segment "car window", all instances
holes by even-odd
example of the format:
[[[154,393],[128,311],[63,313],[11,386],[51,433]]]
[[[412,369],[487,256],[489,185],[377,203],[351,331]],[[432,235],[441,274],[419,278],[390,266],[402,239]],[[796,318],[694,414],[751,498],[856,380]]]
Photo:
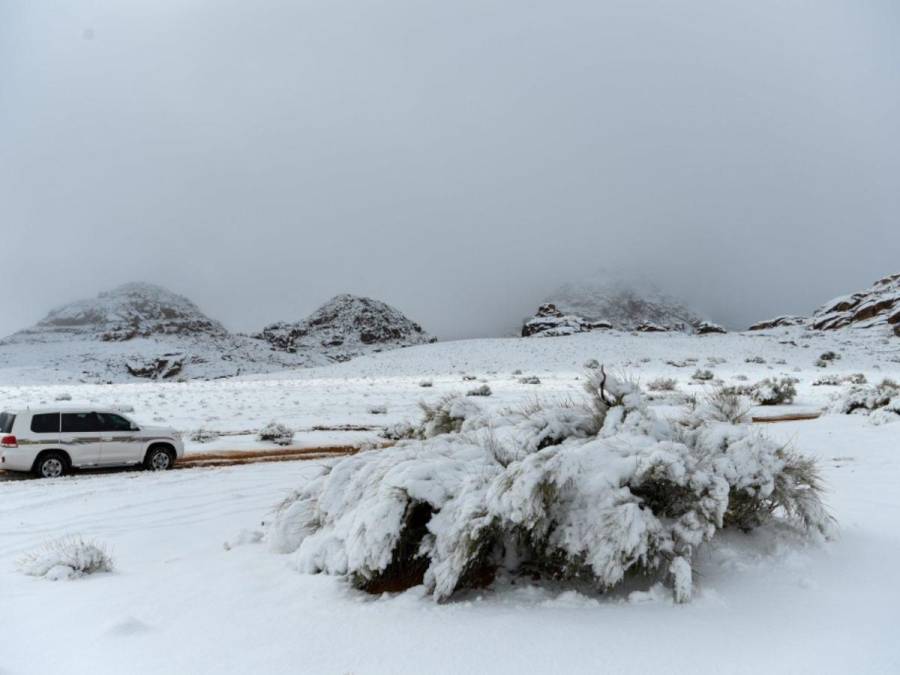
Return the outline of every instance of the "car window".
[[[89,413],[62,413],[62,431],[75,433],[82,432],[94,432],[101,431],[101,425],[99,417],[96,413],[91,412]]]
[[[60,427],[60,413],[45,413],[43,414],[36,414],[32,416],[31,423],[31,431],[35,433],[59,433]]]
[[[131,422],[122,416],[110,413],[98,413],[103,431],[128,431],[132,430],[132,426]]]
[[[0,415],[0,433],[9,434],[12,430],[13,424],[15,419],[15,415],[11,413],[6,412],[2,412]]]

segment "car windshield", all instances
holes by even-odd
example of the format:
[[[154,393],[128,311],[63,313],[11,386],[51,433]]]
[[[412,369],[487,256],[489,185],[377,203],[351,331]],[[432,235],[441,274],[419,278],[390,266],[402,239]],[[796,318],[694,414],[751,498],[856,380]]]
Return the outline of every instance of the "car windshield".
[[[5,412],[0,412],[0,433],[10,433],[15,419],[15,415],[11,413]]]

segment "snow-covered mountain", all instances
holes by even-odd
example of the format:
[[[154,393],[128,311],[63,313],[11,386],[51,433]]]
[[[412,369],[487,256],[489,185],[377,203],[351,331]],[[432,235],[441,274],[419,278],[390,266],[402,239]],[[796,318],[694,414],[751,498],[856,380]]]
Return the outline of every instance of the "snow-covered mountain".
[[[803,325],[816,330],[834,330],[848,327],[857,328],[887,328],[895,335],[900,336],[900,274],[894,274],[882,278],[866,289],[835,298],[824,304],[809,317],[788,316],[759,322],[750,327],[750,330],[759,330],[788,325]]]
[[[557,315],[565,319],[567,330],[582,325],[581,330],[591,330],[595,327],[610,327],[623,330],[658,331],[672,330],[694,332],[703,322],[703,318],[681,301],[664,292],[651,282],[643,280],[627,280],[606,276],[597,276],[584,281],[567,283],[547,297],[542,307],[552,306]],[[527,321],[522,335],[542,333],[533,329],[543,324],[546,317],[539,313]]]
[[[218,322],[208,317],[190,300],[153,284],[133,282],[99,294],[96,298],[76,301],[54,309],[47,316],[32,327],[17,333],[6,340],[58,339],[86,338],[107,341],[126,341],[138,337],[169,335],[223,337],[228,331]]]
[[[273,348],[283,352],[296,353],[315,351],[325,354],[330,360],[343,361],[365,353],[433,342],[437,340],[424,332],[421,326],[408,318],[398,310],[378,300],[342,293],[332,298],[303,320],[293,323],[279,322],[266,327],[253,337],[267,341]]]
[[[223,377],[249,372],[267,372],[305,365],[318,365],[328,361],[320,354],[284,354],[272,351],[268,344],[245,336],[231,334],[218,322],[207,316],[190,300],[158,286],[145,283],[129,283],[90,299],[73,302],[55,309],[39,322],[0,341],[0,368],[29,372],[33,381],[126,381],[136,377],[158,379],[181,377]]]
[[[372,299],[339,294],[301,322],[272,324],[255,336],[232,334],[219,322],[205,315],[193,302],[162,287],[145,283],[129,283],[93,298],[73,302],[53,310],[41,321],[0,341],[0,368],[16,378],[37,381],[126,381],[136,378],[164,379],[175,378],[213,378],[321,365],[336,361],[344,361],[361,354],[435,341],[421,327],[387,304]]]

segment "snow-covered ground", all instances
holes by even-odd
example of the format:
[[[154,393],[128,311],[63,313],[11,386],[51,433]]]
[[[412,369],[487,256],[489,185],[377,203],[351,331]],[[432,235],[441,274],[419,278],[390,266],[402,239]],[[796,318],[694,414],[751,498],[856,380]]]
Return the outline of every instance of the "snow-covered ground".
[[[900,597],[900,423],[874,425],[864,416],[827,414],[817,420],[769,425],[762,430],[819,459],[828,485],[828,503],[841,528],[838,540],[824,545],[803,544],[768,531],[728,535],[706,549],[697,572],[697,592],[691,605],[672,605],[670,594],[629,590],[602,596],[531,584],[503,585],[438,606],[417,590],[388,597],[365,597],[335,577],[302,575],[252,537],[276,504],[315,470],[314,462],[291,462],[149,474],[141,472],[87,474],[55,480],[0,482],[0,673],[404,673],[557,672],[900,673],[896,612]],[[212,444],[188,443],[188,450],[260,447],[253,432],[272,419],[298,429],[297,444],[323,445],[374,439],[375,431],[313,431],[313,427],[378,426],[417,417],[417,402],[489,383],[494,395],[476,400],[489,407],[516,405],[537,396],[579,396],[584,363],[593,358],[645,382],[660,376],[677,378],[680,392],[699,394],[711,386],[690,379],[696,369],[708,369],[726,383],[748,383],[783,374],[799,378],[797,402],[778,411],[822,410],[843,386],[812,386],[821,375],[864,373],[870,382],[900,377],[898,341],[861,331],[821,334],[795,328],[763,333],[699,336],[588,333],[565,338],[460,341],[384,352],[334,366],[210,382],[33,386],[0,371],[0,409],[51,402],[57,398],[134,408],[137,420],[227,433]],[[116,571],[68,581],[52,582],[18,573],[16,559],[46,542],[69,534],[94,539],[110,548]],[[814,364],[829,349],[841,356],[823,369]],[[524,384],[519,378],[534,375],[541,384]]]

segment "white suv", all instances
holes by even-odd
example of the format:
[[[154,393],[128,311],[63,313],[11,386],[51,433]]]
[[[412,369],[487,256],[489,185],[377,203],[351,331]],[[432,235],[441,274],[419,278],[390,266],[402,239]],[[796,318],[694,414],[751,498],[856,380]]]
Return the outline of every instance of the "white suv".
[[[12,412],[0,412],[0,469],[30,472],[42,477],[57,477],[67,473],[73,468],[139,465],[151,470],[171,469],[177,459],[183,457],[184,449],[180,434],[169,428],[140,426],[120,413],[112,410],[81,408],[48,408],[44,409],[28,409]]]

